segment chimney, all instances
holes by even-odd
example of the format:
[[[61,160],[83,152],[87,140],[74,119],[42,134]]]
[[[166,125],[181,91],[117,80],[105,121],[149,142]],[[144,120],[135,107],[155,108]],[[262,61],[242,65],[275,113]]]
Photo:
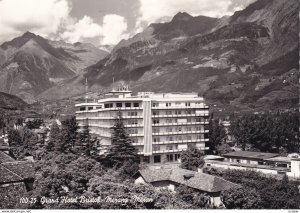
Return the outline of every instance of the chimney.
[[[194,177],[194,174],[192,173],[188,174],[185,174],[184,176],[184,180],[188,180],[193,177]]]

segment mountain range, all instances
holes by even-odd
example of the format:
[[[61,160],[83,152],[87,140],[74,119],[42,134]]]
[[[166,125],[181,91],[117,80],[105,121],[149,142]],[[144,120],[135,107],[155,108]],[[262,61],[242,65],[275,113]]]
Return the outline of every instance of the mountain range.
[[[144,31],[126,40],[120,41],[109,54],[101,52],[87,44],[67,44],[63,42],[50,41],[29,33],[1,45],[0,52],[0,80],[1,90],[14,94],[26,99],[35,99],[56,100],[84,94],[85,79],[88,79],[89,93],[95,96],[112,88],[113,78],[116,84],[127,83],[133,91],[174,92],[196,92],[205,98],[212,107],[220,110],[260,110],[297,108],[298,104],[299,92],[298,78],[299,62],[299,22],[298,18],[299,0],[258,0],[242,10],[236,12],[231,16],[216,18],[201,16],[194,17],[184,12],[177,13],[170,22],[150,24]],[[31,52],[38,52],[38,57]],[[81,51],[88,48],[88,52]]]
[[[51,41],[27,31],[25,34],[10,41],[3,43],[0,47],[0,91],[16,95],[22,98],[28,102],[32,102],[36,100],[36,96],[46,90],[58,84],[59,82],[77,75],[85,68],[90,65],[91,65],[107,55],[107,52],[99,49],[90,44],[79,43],[69,44],[62,41]]]

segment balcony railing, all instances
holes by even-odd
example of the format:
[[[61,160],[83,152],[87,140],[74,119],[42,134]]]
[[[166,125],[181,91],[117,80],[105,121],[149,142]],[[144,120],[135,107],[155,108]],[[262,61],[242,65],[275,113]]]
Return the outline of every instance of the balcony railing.
[[[208,113],[203,113],[199,114],[201,113],[197,114],[193,113],[194,114],[175,114],[169,115],[165,114],[159,115],[152,115],[152,118],[176,118],[191,117],[198,117],[207,116],[210,114]]]
[[[194,106],[196,105],[192,106],[178,106],[174,105],[176,106],[167,106],[169,107],[165,106],[152,106],[152,109],[209,109],[209,106]]]
[[[181,125],[179,126],[184,125],[196,125],[205,124],[209,124],[209,121],[202,121],[200,122],[184,122],[186,123],[182,122],[178,122],[166,123],[160,123],[152,124],[152,126],[177,126]]]
[[[165,132],[153,133],[151,134],[155,136],[166,135],[176,135],[181,134],[179,135],[184,134],[192,134],[203,133],[207,133],[210,131],[208,130],[200,130],[198,131],[179,131],[169,132]]]

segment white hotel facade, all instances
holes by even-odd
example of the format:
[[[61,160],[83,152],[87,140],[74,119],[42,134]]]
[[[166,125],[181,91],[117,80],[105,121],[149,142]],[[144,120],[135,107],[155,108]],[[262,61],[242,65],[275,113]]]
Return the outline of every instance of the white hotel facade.
[[[203,98],[194,93],[157,93],[143,92],[132,96],[132,92],[127,89],[121,89],[123,90],[113,91],[105,95],[105,97],[93,103],[80,103],[75,105],[76,109],[76,119],[80,127],[84,126],[87,122],[91,132],[100,137],[102,146],[106,147],[111,144],[111,128],[118,113],[121,112],[127,132],[138,152],[141,157],[141,162],[150,163],[163,163],[180,161],[180,153],[188,148],[188,146],[195,146],[202,150],[208,150],[208,124],[209,108],[205,103]]]

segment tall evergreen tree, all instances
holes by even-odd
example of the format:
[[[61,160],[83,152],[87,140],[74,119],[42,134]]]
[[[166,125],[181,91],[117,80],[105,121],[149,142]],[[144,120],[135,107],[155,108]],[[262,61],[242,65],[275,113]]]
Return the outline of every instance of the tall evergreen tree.
[[[89,124],[88,125],[88,120],[87,118],[84,128],[83,126],[83,131],[80,132],[79,137],[79,142],[81,147],[83,147],[83,151],[86,156],[96,157],[99,151],[98,152],[99,145],[100,145],[98,140],[96,137],[92,137],[90,133]]]
[[[226,132],[224,127],[222,123],[218,120],[210,119],[209,126],[209,136],[210,152],[213,154],[219,154],[217,148],[219,146],[225,143],[226,141]]]
[[[111,128],[112,130],[111,146],[108,151],[108,153],[106,157],[107,162],[112,166],[119,166],[123,164],[123,163],[127,161],[138,162],[139,157],[137,153],[137,149],[132,145],[132,142],[130,138],[129,138],[124,126],[122,117],[120,112],[119,112],[115,120],[114,126]]]
[[[61,138],[60,151],[67,153],[68,152],[74,147],[77,139],[78,134],[78,130],[79,128],[75,117],[72,117],[72,118],[64,120],[62,123]]]
[[[54,122],[51,126],[49,138],[48,144],[47,142],[46,146],[46,150],[49,151],[59,150],[60,138],[60,129],[56,122]]]

